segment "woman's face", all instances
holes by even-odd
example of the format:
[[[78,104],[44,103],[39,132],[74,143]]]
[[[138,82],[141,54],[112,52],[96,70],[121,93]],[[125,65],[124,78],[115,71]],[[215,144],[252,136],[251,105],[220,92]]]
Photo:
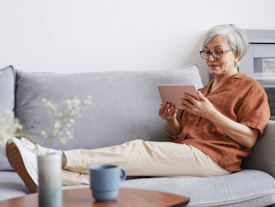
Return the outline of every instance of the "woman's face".
[[[224,52],[221,59],[214,59],[211,53],[210,58],[205,60],[209,70],[212,75],[216,76],[229,74],[229,76],[232,72],[236,71],[235,64],[237,62],[238,58],[234,53],[235,51]],[[228,41],[222,37],[220,36],[216,36],[205,46],[204,50],[207,51],[211,52],[216,51],[221,51],[228,50],[232,49]]]

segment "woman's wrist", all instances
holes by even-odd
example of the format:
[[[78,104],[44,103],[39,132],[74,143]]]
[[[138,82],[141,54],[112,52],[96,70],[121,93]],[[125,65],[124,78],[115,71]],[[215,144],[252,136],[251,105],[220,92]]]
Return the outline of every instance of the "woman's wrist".
[[[169,136],[174,137],[172,138],[177,138],[177,137],[181,132],[182,128],[178,121],[177,122],[177,118],[175,117],[174,117],[170,119],[166,119],[167,123],[166,129]]]
[[[212,110],[212,111],[208,116],[208,120],[209,120],[214,123],[215,122],[219,121],[220,117],[223,116],[217,109],[216,109]]]
[[[166,118],[167,124],[173,122],[177,120],[176,117],[172,117],[171,119],[167,119]]]
[[[179,129],[178,132],[174,133],[173,133],[168,130],[168,126],[166,126],[166,130],[169,136],[170,136],[175,139],[176,138],[178,137],[182,130],[182,129],[181,125]]]

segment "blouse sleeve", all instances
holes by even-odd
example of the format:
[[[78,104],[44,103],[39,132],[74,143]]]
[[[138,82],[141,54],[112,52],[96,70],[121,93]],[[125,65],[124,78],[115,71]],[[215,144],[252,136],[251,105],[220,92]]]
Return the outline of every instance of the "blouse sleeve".
[[[237,114],[238,118],[238,122],[252,128],[257,129],[258,129],[260,133],[258,139],[259,140],[263,134],[265,128],[269,119],[270,119],[270,109],[269,107],[267,95],[263,88],[259,83],[255,81],[254,83],[243,99],[239,107],[238,108]]]

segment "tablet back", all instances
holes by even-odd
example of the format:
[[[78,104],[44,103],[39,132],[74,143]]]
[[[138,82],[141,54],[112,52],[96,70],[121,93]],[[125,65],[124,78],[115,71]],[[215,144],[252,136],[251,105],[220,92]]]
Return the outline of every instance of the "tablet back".
[[[159,84],[158,87],[163,104],[164,103],[166,102],[171,104],[175,106],[176,109],[183,109],[181,106],[181,98],[185,98],[184,93],[187,93],[191,95],[197,99],[199,99],[197,94],[197,90],[196,85],[178,84]]]

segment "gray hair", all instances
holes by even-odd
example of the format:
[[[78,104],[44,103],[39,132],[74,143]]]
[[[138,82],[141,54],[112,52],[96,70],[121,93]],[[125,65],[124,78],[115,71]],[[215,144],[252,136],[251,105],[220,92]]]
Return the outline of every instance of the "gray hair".
[[[239,58],[238,62],[236,62],[235,66],[238,70],[241,61],[247,52],[249,47],[249,42],[246,33],[241,29],[232,24],[229,24],[225,25],[220,25],[212,27],[203,37],[201,44],[201,50],[204,50],[205,46],[216,36],[219,35],[226,39],[227,40],[237,56],[239,56]]]

